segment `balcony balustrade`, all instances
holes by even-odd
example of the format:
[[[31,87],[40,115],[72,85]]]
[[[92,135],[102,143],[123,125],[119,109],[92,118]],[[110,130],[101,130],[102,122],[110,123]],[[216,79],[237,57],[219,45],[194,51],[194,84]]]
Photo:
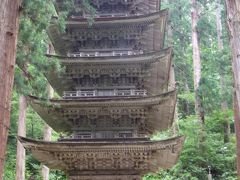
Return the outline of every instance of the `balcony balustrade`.
[[[105,18],[120,17],[125,17],[136,16],[137,14],[121,13],[116,13],[112,14],[108,13],[110,14],[96,14],[95,13],[94,18]],[[80,19],[85,18],[83,19],[87,18],[87,19],[92,17],[92,15],[88,14],[86,14],[82,16],[78,15],[73,15],[72,14],[71,19]]]
[[[109,90],[101,91],[93,90],[69,91],[65,91],[63,95],[63,98],[67,99],[71,98],[88,97],[94,97],[111,96],[145,96],[147,95],[147,91],[145,90],[136,90],[133,89],[129,90]]]
[[[143,54],[143,51],[141,50],[137,51],[115,51],[99,52],[84,52],[72,53],[68,54],[68,57],[94,57],[109,56],[123,56],[138,55]]]
[[[133,133],[132,131],[99,131],[94,133],[90,132],[78,133],[70,135],[71,136],[62,136],[59,138],[60,142],[62,140],[77,140],[92,139],[94,140],[101,139],[105,138],[103,139],[127,139],[125,138],[131,139],[142,138],[146,138],[148,137],[144,134],[137,133]]]

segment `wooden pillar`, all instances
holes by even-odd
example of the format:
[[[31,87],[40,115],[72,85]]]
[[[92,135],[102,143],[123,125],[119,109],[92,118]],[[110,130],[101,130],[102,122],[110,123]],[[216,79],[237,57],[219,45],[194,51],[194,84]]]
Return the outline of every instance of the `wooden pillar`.
[[[7,140],[9,127],[10,125],[10,120],[11,98],[14,76],[14,68],[16,56],[16,48],[17,40],[19,13],[20,0],[1,0],[0,5],[0,179],[3,179],[3,174],[5,155]]]

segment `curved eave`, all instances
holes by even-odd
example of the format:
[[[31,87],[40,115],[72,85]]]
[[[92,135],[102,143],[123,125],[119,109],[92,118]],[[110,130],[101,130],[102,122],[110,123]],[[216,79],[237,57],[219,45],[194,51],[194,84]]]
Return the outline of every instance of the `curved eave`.
[[[146,129],[144,133],[148,133],[152,134],[158,131],[162,131],[168,129],[172,124],[174,116],[174,112],[176,101],[176,91],[173,91],[156,96],[144,97],[140,98],[124,97],[117,98],[112,97],[96,98],[84,98],[76,100],[51,100],[48,102],[42,100],[35,97],[28,97],[29,102],[33,108],[45,121],[50,126],[56,131],[61,132],[72,132],[74,125],[70,122],[68,118],[64,117],[64,110],[69,110],[75,112],[75,110],[78,110],[76,115],[80,115],[82,112],[85,116],[86,107],[88,110],[95,109],[96,111],[96,115],[99,115],[98,111],[101,111],[103,107],[108,109],[113,108],[123,109],[140,108],[145,108],[149,109],[146,116],[147,125]]]
[[[144,84],[149,92],[153,92],[152,88],[154,88],[156,92],[164,92],[165,88],[168,83],[170,72],[170,68],[172,60],[172,52],[173,54],[172,48],[163,49],[163,50],[136,56],[109,57],[102,57],[80,58],[72,58],[60,56],[48,55],[49,58],[58,58],[61,64],[65,67],[73,68],[75,69],[79,68],[79,70],[84,71],[82,70],[92,68],[99,69],[103,69],[107,67],[116,68],[114,69],[119,69],[119,67],[124,65],[125,67],[129,68],[138,66],[142,67],[146,64],[153,64],[147,69],[152,75],[156,75],[153,77],[146,73],[146,75]],[[65,91],[72,91],[71,87],[74,83],[72,81],[63,76],[61,78],[55,71],[51,71],[46,76],[49,82],[56,91],[61,94]],[[163,78],[160,83],[157,78]],[[150,94],[156,94],[155,92]]]
[[[120,17],[102,18],[95,18],[94,21],[92,25],[93,27],[104,26],[109,26],[107,25],[114,26],[112,25],[116,26],[124,24],[125,25],[132,25],[130,26],[136,25],[140,25],[146,23],[151,23],[156,21],[160,18],[163,18],[165,22],[166,20],[168,15],[168,11],[166,8],[165,10],[161,10],[157,12],[148,14],[146,15],[141,15],[124,17]],[[90,27],[88,19],[84,18],[70,18],[66,23],[67,26],[70,27],[78,27],[76,26],[85,27]]]
[[[56,10],[58,13],[62,11],[63,9],[63,5],[61,1],[57,0],[58,1],[54,1],[54,3]],[[156,9],[161,9],[161,0],[157,0],[157,6],[158,8]],[[139,3],[139,1],[134,1],[136,2],[131,2],[134,3]],[[75,6],[77,6],[76,3]]]
[[[147,14],[149,15],[144,15],[128,17],[113,18],[113,19],[110,18],[98,20],[98,19],[90,26],[89,22],[87,20],[81,21],[80,20],[74,21],[68,21],[66,22],[66,26],[67,28],[71,28],[82,29],[87,28],[88,30],[92,28],[114,28],[120,28],[122,27],[135,28],[139,26],[145,26],[151,24],[158,23],[161,28],[161,33],[163,37],[164,35],[168,14],[168,10],[162,10],[160,11],[155,13]],[[66,49],[68,48],[67,44],[63,38],[62,37],[62,33],[61,33],[57,24],[54,24],[50,25],[47,32],[55,48],[56,52],[57,52],[62,55],[66,55]],[[163,47],[163,41],[159,42]]]
[[[170,97],[175,97],[176,95],[176,90],[172,90],[174,91],[167,92],[160,95],[144,97],[133,97],[129,96],[123,97],[116,97],[112,96],[106,97],[99,97],[80,98],[75,100],[73,99],[62,99],[58,100],[54,99],[49,100],[49,101],[32,96],[28,96],[28,99],[30,103],[45,105],[49,105],[50,108],[55,106],[55,108],[60,107],[64,108],[67,107],[112,107],[141,106],[148,106],[161,104],[161,102],[169,98]]]
[[[91,63],[91,65],[98,64],[119,64],[126,63],[130,64],[135,63],[150,63],[156,61],[156,60],[161,61],[166,61],[170,60],[173,51],[171,46],[168,48],[162,50],[149,53],[145,53],[140,55],[118,56],[106,56],[86,57],[70,57],[54,55],[45,55],[50,58],[55,58],[59,59],[60,63],[61,63],[64,65],[72,65],[70,64],[78,65],[87,64]]]
[[[175,165],[178,159],[182,149],[184,140],[184,137],[180,136],[174,138],[158,141],[136,141],[134,142],[125,140],[121,142],[115,142],[114,140],[110,142],[57,142],[50,142],[40,141],[19,137],[18,138],[25,148],[31,151],[33,155],[36,159],[50,168],[55,169],[60,169],[68,172],[71,167],[68,166],[73,164],[71,163],[77,162],[81,163],[82,159],[86,153],[90,152],[95,155],[96,159],[102,159],[101,155],[105,155],[104,157],[112,158],[110,157],[114,155],[114,152],[117,152],[124,156],[129,155],[127,154],[132,152],[141,153],[147,153],[151,154],[149,158],[143,161],[146,163],[145,169],[128,169],[129,171],[133,170],[141,174],[149,172],[155,172],[160,168],[164,169],[168,169]],[[97,170],[102,171],[101,166],[91,171],[95,171]],[[78,166],[75,170],[77,171],[81,171]],[[121,169],[108,169],[111,170],[122,170]],[[62,154],[64,159],[59,158]],[[69,156],[64,156],[65,152]],[[72,156],[75,158],[71,160]]]

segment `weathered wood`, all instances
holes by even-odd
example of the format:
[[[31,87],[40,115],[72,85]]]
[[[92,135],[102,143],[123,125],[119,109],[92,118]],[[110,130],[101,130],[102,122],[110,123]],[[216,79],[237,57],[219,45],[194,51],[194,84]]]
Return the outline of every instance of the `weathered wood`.
[[[64,57],[60,57],[60,63],[66,66],[66,71],[64,72],[62,77],[59,78],[59,74],[53,71],[49,72],[47,76],[48,80],[54,89],[61,95],[64,91],[72,91],[72,87],[81,87],[82,90],[111,89],[114,81],[114,86],[121,86],[127,89],[131,89],[132,86],[144,87],[148,94],[157,95],[166,92],[169,74],[170,67],[172,59],[172,48],[166,48],[159,51],[144,54],[136,56],[128,56],[96,57],[87,57],[78,58]],[[118,76],[119,80],[115,83],[115,77]],[[89,78],[85,78],[85,73],[91,77]],[[137,78],[133,82],[133,77]],[[78,81],[74,81],[77,77]]]
[[[240,108],[240,57],[240,4],[239,0],[225,0],[227,15],[227,24],[229,32],[230,39],[230,43],[232,54],[232,69],[234,81],[234,96],[233,100],[234,104],[234,116],[236,133],[237,141],[237,168],[238,178],[240,178]]]
[[[64,142],[53,143],[33,140],[25,138],[20,138],[20,140],[24,146],[32,152],[34,157],[47,165],[51,168],[58,168],[64,171],[70,176],[103,175],[140,175],[149,172],[156,172],[159,168],[164,169],[168,169],[175,165],[183,146],[184,137],[177,137],[160,141],[138,140],[130,140],[118,141],[115,139],[103,141],[95,141],[93,138],[93,142],[88,141]]]
[[[0,180],[3,176],[3,172],[5,155],[7,139],[10,122],[11,95],[13,83],[14,75],[14,69],[16,54],[16,47],[18,28],[18,24],[19,10],[20,0],[1,0],[0,7],[0,140],[1,138],[0,145]]]
[[[116,132],[126,126],[125,123],[130,123],[134,117],[138,117],[137,123],[128,126],[129,131],[130,130],[136,129],[140,132],[137,133],[151,134],[157,131],[167,130],[172,124],[176,99],[176,91],[170,91],[170,92],[156,96],[150,96],[143,98],[132,98],[134,99],[125,98],[117,99],[107,98],[103,101],[97,98],[92,102],[93,98],[89,98],[76,100],[50,100],[49,103],[53,105],[46,108],[44,103],[40,100],[33,97],[30,99],[30,103],[35,111],[57,132],[72,132],[73,127],[78,127],[78,130],[84,131],[91,131],[91,126],[88,125],[92,123],[92,119],[95,119],[95,131],[100,131],[103,129],[111,131],[116,131]],[[117,127],[114,122],[117,116],[118,118],[126,116],[129,118],[125,121],[119,121]],[[103,124],[110,123],[110,124],[103,128]],[[140,121],[145,119],[145,123],[140,123]],[[102,119],[102,115],[108,118],[106,119]],[[74,123],[67,123],[71,120]],[[107,110],[103,110],[106,106]],[[82,117],[80,119],[76,117]],[[73,117],[71,119],[68,117]],[[84,121],[81,120],[84,118]]]
[[[163,46],[166,22],[168,11],[164,10],[151,14],[151,9],[146,6],[141,6],[147,15],[117,17],[111,4],[119,1],[118,6],[122,3],[133,3],[129,1],[109,0],[103,5],[107,6],[102,13],[109,14],[108,9],[111,9],[111,14],[104,18],[96,18],[91,27],[83,14],[72,14],[66,24],[66,34],[61,34],[55,25],[51,26],[48,31],[57,53],[69,56],[65,58],[58,56],[62,65],[66,66],[64,76],[53,76],[54,72],[48,75],[49,81],[57,91],[66,92],[65,90],[79,92],[69,99],[55,100],[49,100],[51,105],[47,106],[39,98],[29,97],[29,102],[44,120],[55,130],[60,132],[69,131],[70,137],[64,137],[60,135],[59,142],[36,141],[24,138],[20,138],[25,147],[32,151],[33,156],[48,167],[65,171],[71,180],[90,179],[109,180],[116,179],[127,180],[139,179],[142,174],[156,171],[160,168],[167,169],[176,164],[185,138],[181,137],[160,141],[150,141],[149,135],[155,132],[168,129],[172,124],[176,99],[176,91],[168,91],[168,81],[174,81],[174,77],[170,77],[172,49],[162,50]],[[133,91],[146,90],[146,97],[134,97]],[[136,1],[149,2],[149,7],[156,9],[156,0]],[[125,97],[120,97],[121,93],[115,96],[118,91],[124,91]],[[139,10],[135,2],[132,10]],[[122,8],[123,13],[127,10]],[[81,17],[81,21],[76,20]]]
[[[16,170],[16,180],[24,180],[25,178],[25,150],[22,144],[18,141],[17,140],[17,145]],[[19,111],[18,128],[18,136],[25,137],[26,135],[26,118],[27,104],[26,97],[22,95],[19,98]]]

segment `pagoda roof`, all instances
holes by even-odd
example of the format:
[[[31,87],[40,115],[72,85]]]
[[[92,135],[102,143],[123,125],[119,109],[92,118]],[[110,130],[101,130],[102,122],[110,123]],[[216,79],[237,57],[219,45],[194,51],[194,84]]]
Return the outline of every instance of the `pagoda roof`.
[[[64,71],[61,76],[55,71],[50,71],[46,76],[49,82],[56,91],[61,95],[65,91],[73,91],[72,87],[74,86],[74,78],[79,78],[85,75],[93,76],[93,78],[97,75],[103,75],[120,74],[125,73],[126,75],[133,76],[132,73],[137,73],[139,77],[143,77],[144,81],[144,86],[150,95],[155,95],[161,93],[166,92],[168,86],[169,80],[170,69],[172,58],[172,48],[168,48],[158,51],[149,53],[145,53],[140,55],[122,56],[112,56],[90,57],[70,57],[47,55],[51,58],[54,57],[59,59],[60,63],[69,71],[67,75]]]
[[[25,148],[30,151],[37,160],[52,169],[59,169],[64,171],[69,175],[104,175],[102,174],[109,175],[113,174],[118,175],[129,175],[138,174],[142,175],[149,172],[155,172],[159,169],[169,169],[175,165],[179,157],[184,141],[184,137],[181,136],[173,138],[159,141],[127,141],[129,140],[118,141],[110,140],[112,141],[81,142],[83,141],[75,142],[51,142],[41,141],[19,137],[18,138]]]
[[[139,15],[127,17],[123,17],[101,18],[96,18],[91,25],[88,20],[83,18],[84,19],[71,19],[66,22],[66,29],[69,29],[80,32],[86,32],[90,33],[92,31],[97,29],[99,31],[112,29],[110,30],[118,31],[124,29],[132,29],[141,27],[145,27],[149,25],[154,24],[152,28],[159,31],[156,36],[160,36],[158,38],[159,42],[157,43],[160,44],[160,48],[163,48],[165,30],[168,14],[168,10],[162,10],[157,12],[145,15]],[[66,50],[70,47],[74,40],[66,38],[66,36],[73,36],[66,33],[61,33],[58,24],[51,24],[48,29],[48,34],[54,46],[56,51],[60,54],[67,54]],[[148,37],[155,38],[150,36]]]
[[[156,51],[135,55],[115,56],[100,56],[80,57],[70,57],[66,56],[56,55],[47,54],[46,56],[50,58],[57,58],[62,64],[67,65],[71,64],[76,65],[88,64],[91,63],[91,65],[100,64],[108,65],[111,64],[130,64],[134,63],[135,64],[142,63],[146,64],[147,63],[155,62],[160,60],[162,61],[166,59],[170,54],[171,56],[173,51],[172,47],[171,47]]]
[[[135,6],[140,3],[144,3],[145,7],[145,8],[149,10],[149,7],[151,7],[151,11],[153,11],[159,9],[161,4],[161,0],[128,0],[113,0],[115,1],[109,0],[91,0],[90,4],[93,6],[95,6],[96,14],[102,14],[98,12],[97,6],[100,6],[104,4],[105,3],[110,3],[111,5],[120,3],[120,2],[125,4],[128,5],[133,5]],[[56,1],[55,2],[55,6],[57,11],[59,12],[64,9],[63,6],[63,4],[64,0],[58,0]],[[75,1],[74,4],[75,7],[81,8],[81,7],[80,3],[83,1]],[[154,5],[156,5],[155,9],[154,6]],[[150,11],[146,11],[146,13],[148,12]]]
[[[98,122],[98,118],[103,115],[109,117],[109,120],[117,120],[121,123],[121,118],[124,114],[130,117],[139,117],[137,118],[142,119],[147,122],[143,124],[142,133],[149,134],[160,131],[165,130],[171,126],[173,121],[176,101],[176,91],[173,91],[156,96],[142,97],[98,97],[85,98],[66,100],[65,99],[59,100],[50,100],[48,101],[31,96],[27,97],[29,102],[33,108],[45,121],[48,125],[52,127],[55,131],[62,132],[71,132],[75,127],[73,122],[73,118],[74,119],[82,121],[77,117],[84,117],[88,119],[95,118]],[[99,126],[94,127],[100,130],[108,130],[103,128],[100,121],[99,120]],[[91,131],[91,127],[87,126],[87,130]],[[109,127],[112,130],[116,130],[115,128]]]
[[[116,17],[96,18],[94,20],[94,24],[93,22],[92,27],[105,26],[122,26],[124,23],[124,26],[129,25],[131,26],[145,24],[150,24],[156,21],[160,18],[165,21],[167,20],[168,13],[168,9],[164,9],[157,12],[147,14],[143,15],[128,16],[120,17],[114,16]],[[86,18],[71,18],[66,22],[68,27],[76,27],[80,26],[82,29],[82,27],[86,27],[89,28],[89,20]]]

